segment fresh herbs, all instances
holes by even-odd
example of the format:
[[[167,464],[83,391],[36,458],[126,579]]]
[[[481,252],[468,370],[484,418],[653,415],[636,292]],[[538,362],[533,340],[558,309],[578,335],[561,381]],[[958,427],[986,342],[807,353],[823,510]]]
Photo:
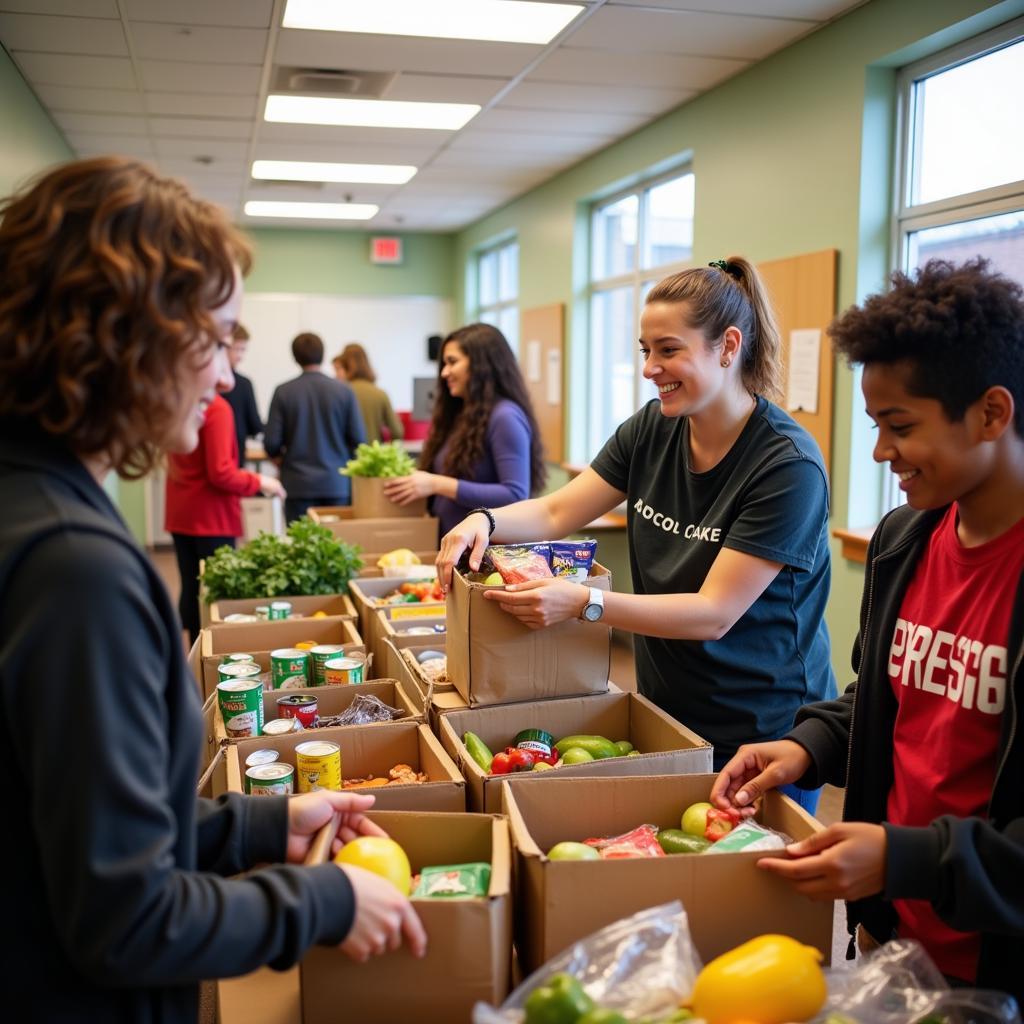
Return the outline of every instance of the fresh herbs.
[[[207,602],[230,599],[345,593],[350,580],[363,566],[358,548],[336,540],[330,530],[303,516],[289,526],[286,538],[264,533],[238,549],[222,546],[206,562],[203,578]]]
[[[349,461],[345,467],[339,470],[342,475],[379,478],[408,476],[415,471],[415,465],[408,453],[398,442],[384,444],[376,440],[370,444],[362,443],[357,447],[355,457]]]

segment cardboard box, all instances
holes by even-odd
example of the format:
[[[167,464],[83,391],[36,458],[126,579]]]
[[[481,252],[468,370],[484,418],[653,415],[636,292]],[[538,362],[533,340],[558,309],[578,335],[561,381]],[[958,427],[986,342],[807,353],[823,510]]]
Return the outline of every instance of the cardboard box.
[[[516,948],[524,973],[529,973],[579,939],[612,922],[646,908],[678,898],[684,904],[695,945],[704,962],[762,933],[783,933],[819,949],[829,963],[832,940],[833,902],[814,902],[796,892],[791,884],[758,869],[756,863],[765,853],[679,855],[656,858],[588,861],[549,861],[544,853],[558,842],[625,833],[646,822],[662,828],[678,827],[683,811],[693,803],[707,799],[715,775],[615,778],[555,778],[543,785],[503,785],[504,811],[509,817],[516,867]],[[767,795],[757,819],[799,841],[823,827],[795,803],[774,790]]]
[[[406,505],[400,505],[393,502],[385,495],[384,486],[388,478],[375,477],[351,476],[352,514],[355,519],[400,517],[405,518],[420,518],[426,516],[426,499],[417,499]]]
[[[504,819],[468,814],[373,812],[368,815],[404,847],[414,871],[432,865],[485,861],[491,864],[491,884],[486,898],[413,901],[430,939],[426,957],[418,961],[405,949],[356,965],[338,950],[320,946],[310,951],[297,969],[282,974],[265,969],[243,978],[218,983],[218,999],[221,1024],[333,1024],[340,1019],[379,1024],[416,1020],[420,1024],[445,1024],[469,1020],[476,1000],[499,1005],[508,994],[511,981],[512,912],[509,838]],[[324,858],[319,849],[311,860]]]
[[[336,539],[345,543],[358,546],[365,552],[385,552],[400,548],[408,548],[414,551],[437,551],[439,538],[439,522],[437,518],[423,515],[412,517],[353,517],[351,506],[327,506],[311,508],[309,514],[317,522],[330,530]]]
[[[197,795],[204,798],[213,799],[228,791],[226,761],[223,750],[217,749],[212,760],[205,768],[199,779],[197,786]]]
[[[364,564],[358,575],[361,578],[379,578],[386,575],[385,570],[376,564],[387,552],[364,552],[359,553]],[[419,558],[421,566],[433,566],[439,553],[435,550],[414,550],[414,554]],[[394,520],[394,522],[404,522],[401,520]]]
[[[321,717],[338,715],[345,711],[360,693],[375,696],[385,703],[404,712],[403,716],[393,721],[425,721],[423,701],[415,702],[408,697],[402,684],[397,679],[382,679],[358,685],[335,685],[283,690],[263,690],[264,722],[278,718],[277,700],[284,696],[299,694],[312,694],[318,698],[318,713]],[[215,693],[212,698],[215,705],[213,716],[214,737],[218,746],[230,742],[239,742],[227,735],[218,701]],[[309,734],[312,739],[318,734],[318,730]],[[391,724],[386,723],[365,723],[369,725]]]
[[[350,582],[350,593],[359,617],[359,629],[369,651],[374,652],[377,648],[378,621],[377,613],[385,607],[394,614],[397,610],[399,618],[411,620],[421,618],[437,618],[444,614],[445,606],[443,602],[419,602],[393,606],[384,606],[377,604],[377,600],[395,592],[404,582],[423,582],[403,577],[384,577],[376,578],[358,577]],[[384,672],[384,667],[380,666],[379,671]]]
[[[400,648],[410,646],[429,647],[435,639],[440,639],[443,650],[446,631],[439,633],[432,632],[437,623],[442,627],[446,626],[445,605],[421,602],[379,609],[371,614],[368,635],[371,639],[369,644],[374,656],[375,669],[383,675],[388,673],[388,641],[392,640],[394,646]],[[407,634],[402,631],[410,628],[425,628],[432,631],[427,634]]]
[[[402,678],[401,671],[403,666],[410,665],[415,677],[417,685],[425,691],[427,680],[420,675],[415,658],[407,662],[402,652],[409,649],[415,656],[426,650],[445,652],[446,644],[446,633],[436,633],[432,635],[419,635],[403,636],[394,634],[394,626],[390,626],[390,635],[386,626],[381,641],[384,656],[383,665],[388,675],[395,678]],[[423,624],[444,623],[444,619],[426,619]],[[455,688],[449,683],[439,686],[439,692]]]
[[[440,635],[420,644],[411,644],[403,648],[399,649],[385,641],[386,654],[385,663],[395,665],[400,669],[394,677],[405,680],[407,674],[425,696],[430,689],[435,696],[457,692],[447,672],[444,680],[433,680],[424,673],[417,657],[425,651],[435,651],[446,655],[446,638]],[[469,707],[458,694],[458,704],[453,706]]]
[[[466,779],[468,805],[471,810],[501,813],[503,780],[515,786],[547,783],[558,778],[578,778],[705,774],[713,771],[711,745],[640,695],[628,693],[610,694],[452,711],[439,718],[438,736]],[[489,776],[470,756],[460,738],[468,731],[475,732],[494,753],[514,744],[516,733],[528,728],[542,728],[557,738],[572,735],[600,735],[612,740],[628,739],[642,755],[612,758],[572,766],[566,765],[550,773],[527,772],[509,776]]]
[[[469,581],[457,571],[447,597],[448,643],[448,674],[470,707],[607,692],[611,655],[610,628],[571,619],[543,629],[532,630],[483,596],[488,587]],[[608,570],[596,563],[587,585],[609,591],[612,582]]]
[[[212,693],[203,705],[203,746],[201,755],[200,768],[201,773],[206,771],[218,751],[220,744],[217,734],[217,724],[220,720],[220,714],[216,694]]]
[[[278,751],[281,760],[295,766],[295,746],[312,738],[331,741],[340,744],[343,778],[365,777],[371,775],[387,778],[390,768],[402,763],[427,774],[429,781],[421,784],[394,784],[357,791],[373,793],[376,797],[375,808],[385,810],[465,811],[465,782],[454,763],[427,727],[420,722],[392,722],[375,728],[363,726],[332,727],[278,737],[256,737],[226,746],[228,787],[233,791],[242,791],[242,767],[248,754],[257,749],[270,748]]]
[[[280,497],[242,497],[241,506],[243,525],[243,542],[249,542],[261,533],[281,535],[285,532],[284,526],[283,503]]]
[[[198,643],[199,665],[193,668],[201,689],[204,701],[214,694],[219,680],[218,670],[222,655],[230,653],[250,653],[263,674],[270,672],[270,651],[281,646],[293,646],[295,639],[282,645],[277,644],[272,648],[237,644],[238,631],[247,628],[240,626],[233,630],[201,631]],[[366,654],[366,649],[352,623],[346,620],[330,619],[316,620],[295,620],[305,622],[315,622],[316,626],[308,636],[300,636],[298,640],[314,640],[322,644],[342,644],[343,655]],[[255,635],[245,634],[241,638],[262,645],[274,638],[261,634]]]
[[[289,601],[292,605],[292,616],[284,620],[273,620],[274,623],[310,619],[318,612],[323,612],[325,617],[355,619],[357,615],[356,608],[349,596],[344,594],[310,595],[237,599],[224,600],[212,602],[209,606],[210,627],[219,626],[255,625],[251,623],[225,623],[225,618],[232,614],[256,614],[256,607],[265,606],[276,600]]]

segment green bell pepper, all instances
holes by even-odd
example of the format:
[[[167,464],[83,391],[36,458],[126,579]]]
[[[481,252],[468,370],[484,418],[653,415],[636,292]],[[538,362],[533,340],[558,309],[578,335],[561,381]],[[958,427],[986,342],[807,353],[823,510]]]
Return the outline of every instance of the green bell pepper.
[[[594,1002],[586,993],[577,979],[566,973],[560,972],[551,976],[545,984],[535,989],[525,1001],[525,1024],[577,1024],[582,1016],[594,1009]]]

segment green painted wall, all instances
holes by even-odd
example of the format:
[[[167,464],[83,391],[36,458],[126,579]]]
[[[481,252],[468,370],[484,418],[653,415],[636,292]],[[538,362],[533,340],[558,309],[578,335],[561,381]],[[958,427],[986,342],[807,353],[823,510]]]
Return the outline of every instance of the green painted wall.
[[[455,277],[454,235],[404,233],[404,263],[397,266],[379,266],[371,264],[369,259],[370,235],[366,233],[301,229],[261,228],[247,231],[255,246],[253,269],[246,283],[247,290],[255,292],[288,292],[318,294],[342,294],[363,296],[416,295],[452,297]]]
[[[1022,0],[994,3],[977,0],[874,0],[548,182],[460,233],[456,239],[456,302],[469,314],[465,269],[475,249],[503,234],[516,233],[520,247],[520,300],[522,309],[558,302],[566,304],[572,387],[577,387],[586,358],[585,269],[586,207],[595,197],[627,184],[672,158],[691,155],[696,181],[694,259],[697,264],[741,252],[759,262],[833,247],[839,251],[839,308],[880,287],[887,271],[895,89],[894,69],[1006,21],[1024,11]],[[864,525],[877,517],[879,472],[857,425],[861,403],[855,375],[843,365],[836,373],[833,463],[833,525]],[[848,679],[848,654],[855,631],[863,574],[860,566],[843,561],[836,545],[829,618],[839,679]]]

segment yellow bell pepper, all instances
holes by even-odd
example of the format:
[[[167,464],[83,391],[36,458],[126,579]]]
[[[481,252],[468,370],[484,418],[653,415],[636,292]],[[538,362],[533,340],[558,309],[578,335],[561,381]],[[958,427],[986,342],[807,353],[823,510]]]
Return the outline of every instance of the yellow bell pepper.
[[[783,1024],[808,1021],[819,1011],[826,998],[826,982],[820,966],[821,955],[817,949],[803,945],[787,936],[769,934],[755,938],[711,961],[699,974],[688,1004],[696,1016],[712,1024],[738,1024],[742,1021],[752,1024]]]

